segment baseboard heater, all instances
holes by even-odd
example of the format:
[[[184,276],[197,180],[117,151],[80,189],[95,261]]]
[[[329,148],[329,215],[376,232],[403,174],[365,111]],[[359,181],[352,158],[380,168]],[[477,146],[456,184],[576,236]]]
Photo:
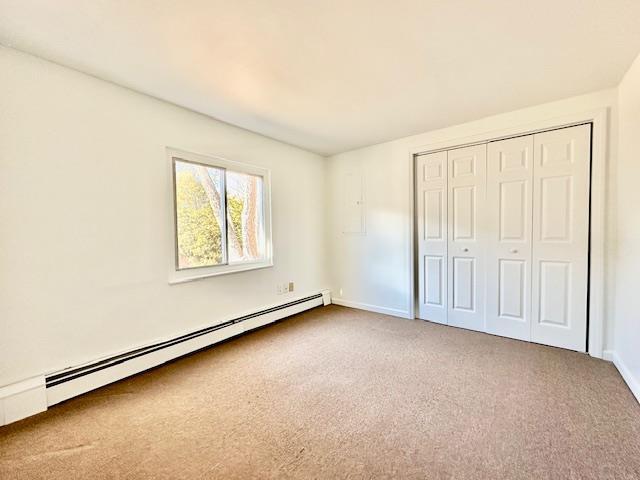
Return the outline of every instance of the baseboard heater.
[[[297,313],[322,305],[330,304],[329,292],[326,291],[258,311],[170,339],[149,345],[80,366],[71,368],[45,376],[47,405],[50,406],[81,394],[162,364],[190,353],[194,352]]]

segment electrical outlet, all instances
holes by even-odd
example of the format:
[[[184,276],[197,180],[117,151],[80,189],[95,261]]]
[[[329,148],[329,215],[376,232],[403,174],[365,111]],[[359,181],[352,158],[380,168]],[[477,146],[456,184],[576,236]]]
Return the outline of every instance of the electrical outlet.
[[[294,290],[294,282],[290,281],[288,284],[288,292],[293,292]]]
[[[282,285],[280,284],[278,284],[277,287],[277,294],[279,295],[283,293],[282,289]]]

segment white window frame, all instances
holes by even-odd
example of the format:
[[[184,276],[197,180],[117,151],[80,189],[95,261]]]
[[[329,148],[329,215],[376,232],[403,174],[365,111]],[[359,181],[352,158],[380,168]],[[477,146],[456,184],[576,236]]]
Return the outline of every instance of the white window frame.
[[[169,272],[169,283],[174,284],[187,282],[210,277],[240,272],[272,267],[273,261],[271,216],[271,191],[270,170],[262,167],[229,160],[215,156],[185,151],[181,149],[166,147],[168,161],[170,190],[171,240],[172,254],[170,255]],[[215,168],[221,168],[235,172],[259,176],[263,178],[262,193],[263,215],[265,239],[265,257],[260,260],[183,269],[178,269],[177,219],[174,160],[181,160]],[[226,252],[226,231],[221,231],[224,236],[223,248]],[[225,223],[227,213],[225,208]],[[226,188],[225,190],[225,203],[226,201]]]

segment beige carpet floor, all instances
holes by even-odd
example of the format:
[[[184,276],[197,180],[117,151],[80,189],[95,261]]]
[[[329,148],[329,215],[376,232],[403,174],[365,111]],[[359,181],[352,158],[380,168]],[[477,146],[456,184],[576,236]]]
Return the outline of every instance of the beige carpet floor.
[[[567,479],[640,479],[640,408],[612,364],[581,354],[418,321],[411,321],[334,306],[319,308],[64,403],[36,416],[0,429],[0,479],[274,478]]]

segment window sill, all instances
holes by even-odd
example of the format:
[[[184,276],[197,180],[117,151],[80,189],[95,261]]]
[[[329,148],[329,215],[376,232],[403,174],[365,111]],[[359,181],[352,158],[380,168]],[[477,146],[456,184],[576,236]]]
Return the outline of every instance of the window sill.
[[[218,267],[211,267],[202,271],[186,270],[171,272],[168,283],[172,285],[190,282],[212,277],[236,273],[273,267],[273,261],[261,261],[263,262],[248,263],[222,266]]]

